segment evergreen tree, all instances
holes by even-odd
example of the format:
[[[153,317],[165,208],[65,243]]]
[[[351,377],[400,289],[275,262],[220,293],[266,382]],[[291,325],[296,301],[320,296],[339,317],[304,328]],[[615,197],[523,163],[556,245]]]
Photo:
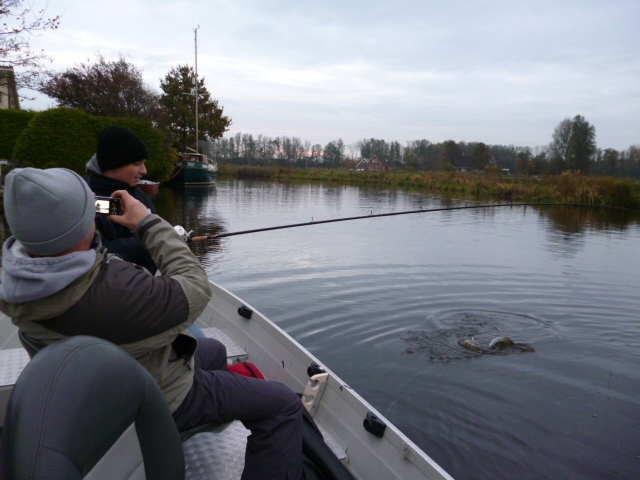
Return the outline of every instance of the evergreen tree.
[[[161,90],[160,103],[165,108],[166,118],[163,126],[170,135],[175,146],[183,151],[195,145],[196,115],[195,89],[196,81],[194,69],[186,65],[182,65],[172,69],[161,82]],[[218,106],[218,101],[211,98],[210,94],[206,88],[204,78],[198,78],[197,83],[198,105],[198,134],[199,140],[220,138],[227,131],[232,122],[230,118],[223,115],[223,108]]]

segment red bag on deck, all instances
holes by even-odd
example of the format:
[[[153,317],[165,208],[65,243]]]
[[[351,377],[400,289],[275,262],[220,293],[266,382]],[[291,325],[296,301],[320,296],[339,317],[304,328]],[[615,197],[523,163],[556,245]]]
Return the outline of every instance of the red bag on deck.
[[[263,379],[265,379],[264,375],[260,371],[253,363],[249,362],[239,362],[234,364],[226,366],[230,372],[231,372],[245,376]]]

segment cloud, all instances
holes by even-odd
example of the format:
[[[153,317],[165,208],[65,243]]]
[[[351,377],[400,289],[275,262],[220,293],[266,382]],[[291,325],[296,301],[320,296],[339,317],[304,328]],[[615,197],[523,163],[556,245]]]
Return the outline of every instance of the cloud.
[[[115,1],[108,3],[50,0],[49,10],[66,9],[59,30],[44,34],[33,41],[55,57],[54,69],[65,69],[99,53],[114,58],[121,54],[143,69],[146,80],[158,89],[160,78],[178,64],[194,64],[193,26],[198,25],[199,72],[205,76],[207,86],[233,119],[233,132],[295,136],[318,144],[341,138],[348,144],[369,136],[403,142],[420,138],[441,142],[448,139],[528,146],[547,144],[556,125],[564,118],[582,114],[596,127],[599,147],[624,149],[640,142],[640,58],[638,54],[640,2],[617,0],[551,1],[417,1],[287,2],[280,0],[212,1]]]

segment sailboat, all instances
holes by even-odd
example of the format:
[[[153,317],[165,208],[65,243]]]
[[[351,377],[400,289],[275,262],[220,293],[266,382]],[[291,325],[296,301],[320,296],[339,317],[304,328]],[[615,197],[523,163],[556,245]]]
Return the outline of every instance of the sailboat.
[[[194,28],[195,42],[195,78],[194,87],[195,109],[195,134],[196,142],[195,149],[187,148],[188,152],[183,152],[179,154],[179,159],[176,163],[174,172],[170,178],[166,183],[180,185],[207,185],[214,184],[216,179],[218,168],[216,160],[211,158],[204,154],[198,152],[198,138],[199,134],[198,125],[198,80],[197,47],[197,33],[199,26]]]

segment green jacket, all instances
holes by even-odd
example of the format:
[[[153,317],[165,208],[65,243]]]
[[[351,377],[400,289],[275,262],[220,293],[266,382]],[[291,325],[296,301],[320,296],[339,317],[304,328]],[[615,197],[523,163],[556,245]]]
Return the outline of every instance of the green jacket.
[[[49,343],[74,335],[90,335],[106,339],[120,346],[142,364],[158,382],[172,411],[176,409],[186,396],[193,382],[193,356],[198,342],[185,330],[193,323],[206,307],[211,295],[211,287],[205,271],[187,245],[167,222],[152,214],[145,218],[134,232],[148,249],[163,276],[153,276],[145,269],[108,254],[102,245],[97,245],[95,262],[88,272],[81,275],[60,291],[46,297],[21,303],[9,303],[0,298],[0,310],[6,314],[19,329],[31,337]],[[3,262],[7,261],[7,249],[5,248]],[[3,272],[3,282],[8,281]],[[16,240],[12,237],[7,242]]]

